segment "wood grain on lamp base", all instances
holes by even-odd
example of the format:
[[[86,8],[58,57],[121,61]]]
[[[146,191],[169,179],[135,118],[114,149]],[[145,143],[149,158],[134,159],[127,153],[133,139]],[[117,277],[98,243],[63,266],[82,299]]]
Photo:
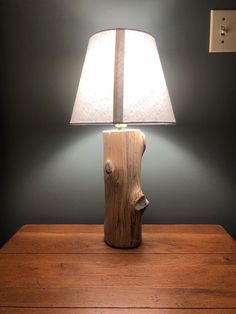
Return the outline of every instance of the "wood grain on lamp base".
[[[142,215],[149,203],[141,189],[141,162],[142,156],[145,150],[145,136],[140,130],[128,129],[121,130],[103,131],[104,153],[104,170],[105,192],[105,208],[104,231],[104,238],[106,243],[113,247],[122,248],[133,248],[139,246],[142,240]]]
[[[143,232],[144,243],[138,248],[125,250],[114,249],[106,245],[103,240],[103,225],[27,225],[20,229],[0,251],[0,314],[24,313],[41,314],[98,313],[171,314],[210,314],[236,314],[236,243],[220,226],[208,225],[144,225]]]

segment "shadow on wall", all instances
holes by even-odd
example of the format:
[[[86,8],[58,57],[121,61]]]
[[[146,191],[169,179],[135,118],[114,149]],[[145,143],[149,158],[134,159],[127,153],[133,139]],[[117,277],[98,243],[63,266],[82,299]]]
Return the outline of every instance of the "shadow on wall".
[[[205,135],[198,133],[195,137],[192,144],[187,143],[182,140],[181,128],[174,127],[168,132],[165,130],[149,130],[145,132],[147,136],[147,151],[144,156],[143,169],[143,182],[144,188],[149,196],[150,200],[153,205],[145,220],[148,222],[163,222],[168,223],[173,222],[178,223],[182,222],[203,223],[223,223],[223,218],[227,209],[232,207],[234,200],[234,189],[231,180],[223,170],[213,161],[206,160],[203,153],[204,147],[201,146],[204,141],[202,139],[200,147],[197,138]],[[191,145],[195,145],[195,151],[191,151]]]

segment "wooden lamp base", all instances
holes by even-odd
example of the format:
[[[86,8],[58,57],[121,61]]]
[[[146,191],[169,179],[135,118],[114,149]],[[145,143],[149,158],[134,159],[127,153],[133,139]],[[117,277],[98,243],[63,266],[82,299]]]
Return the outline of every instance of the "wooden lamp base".
[[[142,240],[142,224],[141,220],[143,212],[149,203],[141,189],[141,162],[142,156],[145,150],[145,136],[140,130],[126,129],[121,130],[111,130],[103,132],[104,152],[104,170],[105,192],[105,217],[104,226],[105,242],[112,247],[123,248],[131,248],[139,246]]]

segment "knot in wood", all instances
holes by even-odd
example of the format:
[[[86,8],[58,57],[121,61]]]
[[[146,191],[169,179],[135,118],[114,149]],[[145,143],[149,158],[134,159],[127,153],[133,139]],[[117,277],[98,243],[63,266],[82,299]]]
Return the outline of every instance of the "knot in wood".
[[[105,172],[109,175],[112,173],[113,169],[112,170],[112,165],[110,161],[107,161],[105,165]]]
[[[137,201],[135,205],[135,210],[141,211],[142,210],[147,209],[145,208],[149,205],[149,201],[146,199],[145,195],[142,195]]]

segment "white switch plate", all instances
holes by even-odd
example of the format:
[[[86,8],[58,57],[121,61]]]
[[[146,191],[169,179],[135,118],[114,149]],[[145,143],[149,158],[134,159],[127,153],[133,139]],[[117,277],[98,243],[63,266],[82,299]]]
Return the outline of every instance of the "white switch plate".
[[[210,35],[209,52],[236,52],[236,10],[211,10],[210,29]]]

